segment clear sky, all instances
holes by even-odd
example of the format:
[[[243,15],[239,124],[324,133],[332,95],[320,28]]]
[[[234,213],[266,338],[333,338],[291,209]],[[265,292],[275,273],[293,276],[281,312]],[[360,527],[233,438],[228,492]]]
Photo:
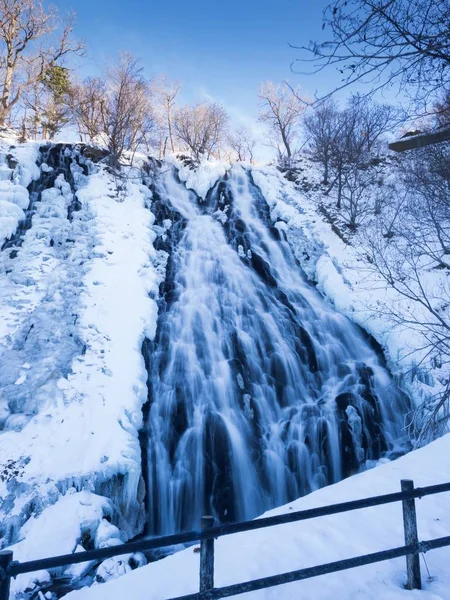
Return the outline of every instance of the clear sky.
[[[268,80],[280,82],[287,78],[293,84],[299,84],[307,95],[313,95],[316,90],[328,91],[334,73],[308,77],[292,74],[291,64],[299,54],[289,44],[306,44],[311,38],[316,39],[321,35],[322,12],[327,0],[119,0],[53,0],[62,13],[75,8],[77,15],[76,35],[86,40],[88,48],[88,59],[83,68],[90,73],[106,59],[125,49],[142,59],[148,77],[164,73],[173,79],[179,79],[183,81],[182,101],[187,102],[212,98],[222,103],[231,114],[235,123],[254,121],[258,108],[257,91],[261,82]]]

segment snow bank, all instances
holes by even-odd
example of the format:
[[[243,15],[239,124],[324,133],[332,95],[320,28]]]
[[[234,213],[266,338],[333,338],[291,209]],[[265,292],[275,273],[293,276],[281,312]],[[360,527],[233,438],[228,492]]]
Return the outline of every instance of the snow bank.
[[[39,169],[36,164],[39,148],[38,143],[28,143],[17,146],[11,146],[11,140],[1,140],[0,145],[0,246],[14,234],[20,221],[24,218],[24,210],[29,206],[29,195],[27,189],[32,180],[39,177]]]
[[[10,148],[10,152],[12,156],[18,163],[15,176],[15,182],[26,188],[34,180],[38,179],[40,174],[40,170],[36,163],[39,156],[40,142],[27,142]]]
[[[87,491],[76,493],[73,487],[53,505],[48,507],[39,517],[31,518],[22,529],[24,540],[10,547],[14,554],[14,559],[23,562],[36,558],[36,548],[40,549],[38,556],[44,558],[85,550],[81,544],[84,539],[95,539],[97,533],[101,527],[104,517],[110,518],[113,514],[113,510],[108,500]],[[31,591],[41,583],[50,581],[50,575],[45,570],[23,575],[12,581],[12,594],[19,593],[23,590]],[[86,570],[86,563],[81,567]]]
[[[14,202],[0,199],[0,243],[2,244],[4,241],[12,236],[16,230],[19,223],[25,216],[24,212],[21,207]],[[3,191],[0,187],[0,195]]]
[[[396,503],[321,518],[223,537],[216,540],[215,561],[215,583],[218,587],[396,547],[404,544],[401,505]],[[394,600],[417,598],[428,600],[450,600],[450,547],[427,553],[426,559],[431,578],[427,581],[427,571],[421,559],[424,591],[407,591],[402,587],[405,582],[405,560],[401,558],[239,596],[256,600],[290,600],[294,598],[305,598],[317,600]],[[263,516],[269,516],[362,498],[369,496],[399,491],[400,479],[411,478],[419,487],[447,481],[450,470],[450,434],[434,443],[399,459],[317,491],[285,506],[269,512]],[[199,554],[189,548],[179,553],[147,566],[112,582],[71,593],[66,596],[67,600],[121,600],[130,596],[135,600],[161,600],[198,591]],[[420,540],[450,535],[449,493],[444,493],[416,501]]]
[[[0,429],[0,512],[3,544],[25,539],[29,559],[55,552],[52,540],[60,539],[59,530],[67,527],[73,532],[78,532],[85,515],[68,503],[65,511],[48,513],[48,507],[67,499],[73,490],[92,492],[109,498],[124,541],[140,531],[144,520],[140,449],[138,431],[142,424],[142,405],[147,400],[146,371],[140,350],[144,337],[154,337],[157,307],[154,299],[158,293],[159,277],[154,266],[152,215],[147,207],[150,191],[143,186],[129,182],[119,198],[113,177],[102,171],[83,179],[83,187],[77,192],[82,208],[68,221],[68,207],[73,198],[70,187],[61,176],[52,189],[46,190],[15,258],[8,252],[0,253],[0,361]],[[46,529],[39,543],[33,544],[35,527]],[[71,533],[64,543],[75,551],[75,533]],[[7,407],[12,403],[16,410],[9,415]],[[37,526],[32,515],[44,518]]]

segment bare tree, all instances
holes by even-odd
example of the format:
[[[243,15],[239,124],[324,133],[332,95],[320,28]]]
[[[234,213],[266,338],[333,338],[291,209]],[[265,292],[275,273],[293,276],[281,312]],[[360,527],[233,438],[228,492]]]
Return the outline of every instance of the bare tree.
[[[324,170],[323,182],[328,185],[330,166],[339,130],[339,114],[337,105],[331,100],[326,100],[315,107],[310,113],[305,115],[303,123],[308,139],[308,147],[313,159],[321,163]]]
[[[371,168],[362,169],[357,165],[353,165],[345,174],[345,179],[342,186],[342,213],[349,228],[355,230],[363,221],[366,216],[376,211],[375,204],[375,199],[379,191],[377,188],[381,183],[380,177],[378,172]]]
[[[409,213],[414,220],[415,226],[414,231],[410,234],[410,238],[416,249],[426,256],[439,268],[450,269],[450,148],[446,145],[436,145],[405,156],[401,166],[400,174],[409,193],[407,208]],[[408,235],[409,227],[402,234]]]
[[[357,168],[363,163],[365,152],[365,141],[358,128],[358,113],[351,104],[344,110],[338,111],[336,118],[335,131],[330,161],[330,165],[334,178],[327,193],[337,185],[337,200],[336,205],[339,210],[342,206],[342,192],[347,172],[352,169]]]
[[[337,208],[340,209],[342,204],[342,192],[347,173],[351,173],[355,168],[365,168],[371,160],[376,145],[393,121],[395,112],[389,105],[379,105],[362,96],[351,96],[345,109],[337,110],[335,106],[331,104],[332,109],[324,110],[325,114],[312,120],[309,128],[312,132],[311,137],[319,139],[313,147],[319,159],[324,160],[324,154],[326,150],[327,166],[333,174],[334,178],[327,193],[337,185]],[[322,130],[326,132],[322,137],[313,129],[317,121],[326,121],[327,119],[332,122],[327,125],[323,125]],[[360,179],[354,178],[354,183]]]
[[[356,1],[338,0],[328,6],[324,12],[323,30],[328,33],[328,39],[321,43],[313,42],[299,48],[304,54],[298,61],[312,64],[310,71],[316,73],[332,66],[343,75],[338,89],[360,82],[370,83],[373,89],[379,89],[395,83],[404,90],[410,89],[416,101],[425,102],[449,83],[450,63],[450,0],[360,0]]]
[[[87,78],[82,83],[72,84],[69,93],[69,102],[74,121],[75,121],[81,141],[90,140],[98,136],[101,132],[106,132],[107,108],[107,89],[105,81],[99,78]]]
[[[72,85],[69,92],[69,100],[72,114],[82,140],[91,140],[103,134],[108,147],[110,166],[117,171],[124,152],[130,151],[134,154],[139,147],[147,148],[148,137],[152,134],[154,123],[150,83],[144,76],[139,61],[130,54],[124,53],[107,71],[106,78],[89,78],[80,83]]]
[[[63,27],[63,31],[56,40],[51,34],[56,33],[58,26],[57,12],[55,8],[44,9],[42,0],[0,0],[0,40],[3,45],[0,56],[0,125],[4,124],[14,107],[21,99],[24,93],[40,82],[47,72],[55,66],[69,54],[81,54],[84,48],[80,43],[72,42],[70,38],[73,28],[73,18]]]
[[[174,129],[177,136],[192,153],[195,159],[199,160],[201,155],[205,155],[208,159],[213,155],[219,152],[225,139],[229,118],[225,110],[220,104],[214,103],[202,103],[194,106],[186,106],[177,110],[174,116]]]
[[[107,76],[107,82],[106,133],[108,137],[108,149],[110,153],[110,165],[116,170],[119,166],[121,157],[126,150],[134,153],[153,127],[153,121],[149,82],[144,76],[139,61],[129,54],[125,53],[120,55],[118,62],[109,69]]]
[[[450,363],[450,320],[442,307],[448,306],[450,299],[448,288],[427,286],[428,269],[430,266],[429,257],[421,252],[410,240],[411,229],[405,237],[401,229],[397,228],[394,237],[373,236],[366,241],[366,251],[370,261],[369,268],[382,277],[390,288],[394,289],[405,302],[399,306],[391,300],[384,303],[378,302],[375,309],[378,314],[382,313],[388,316],[390,321],[419,335],[423,344],[418,348],[419,358],[415,368],[411,373],[412,380],[419,370],[426,372],[432,365],[442,371],[441,390],[431,396],[420,406],[413,416],[412,422],[420,440],[429,441],[430,438],[441,434],[447,425],[450,414],[450,381],[448,377],[448,371]],[[402,227],[405,232],[405,221],[401,220]]]
[[[248,128],[244,127],[240,127],[227,135],[227,141],[230,148],[235,153],[236,160],[253,163],[254,157],[254,150],[256,143]]]
[[[285,155],[289,162],[293,155],[293,144],[298,131],[300,120],[306,107],[306,102],[301,100],[300,92],[298,88],[292,88],[286,83],[278,84],[268,81],[261,86],[258,94],[261,101],[261,109],[259,120],[268,125],[273,136],[273,140],[272,144],[277,149],[280,160]]]
[[[165,76],[163,76],[155,81],[152,86],[153,93],[158,105],[159,111],[159,121],[161,138],[160,145],[160,157],[163,158],[166,154],[168,142],[170,145],[171,153],[175,152],[173,115],[176,99],[181,87],[181,82],[171,81]]]
[[[440,127],[450,126],[450,88],[447,88],[435,102],[433,108],[433,118],[435,126]]]
[[[403,112],[388,104],[381,104],[374,102],[366,96],[355,94],[350,97],[348,103],[348,107],[354,114],[354,119],[355,135],[361,139],[363,145],[368,152],[373,152],[377,143],[393,126],[403,121]]]
[[[399,305],[390,298],[385,304],[377,304],[376,311],[387,314],[390,320],[420,336],[422,346],[418,348],[419,357],[415,368],[416,372],[428,370],[432,365],[440,386],[440,391],[428,397],[413,414],[413,423],[421,441],[442,433],[450,417],[450,321],[448,308],[450,304],[450,290],[446,277],[436,278],[435,273],[440,271],[447,272],[450,268],[450,149],[446,144],[422,149],[401,158],[397,179],[400,183],[398,195],[394,193],[390,205],[377,221],[378,226],[365,233],[364,240],[365,251],[369,259],[369,268],[382,278],[405,302]]]

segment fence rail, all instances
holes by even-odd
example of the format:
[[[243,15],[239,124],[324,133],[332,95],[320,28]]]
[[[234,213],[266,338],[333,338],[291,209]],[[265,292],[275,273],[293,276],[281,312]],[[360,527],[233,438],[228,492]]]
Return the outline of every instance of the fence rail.
[[[9,600],[10,580],[18,575],[40,570],[46,570],[88,561],[102,560],[116,556],[182,544],[200,541],[200,573],[199,592],[175,598],[171,600],[213,600],[232,596],[361,566],[375,563],[402,556],[406,557],[407,576],[406,587],[410,589],[421,589],[421,583],[419,555],[433,549],[450,546],[450,536],[419,542],[417,530],[415,499],[450,491],[450,482],[416,489],[412,480],[401,480],[401,492],[393,493],[270,517],[239,523],[214,526],[214,518],[210,516],[203,517],[200,530],[134,542],[111,547],[31,561],[21,563],[13,560],[13,552],[8,550],[0,552],[0,600]],[[248,531],[387,504],[402,502],[405,545],[387,550],[250,581],[214,589],[214,540],[219,537],[241,532]]]

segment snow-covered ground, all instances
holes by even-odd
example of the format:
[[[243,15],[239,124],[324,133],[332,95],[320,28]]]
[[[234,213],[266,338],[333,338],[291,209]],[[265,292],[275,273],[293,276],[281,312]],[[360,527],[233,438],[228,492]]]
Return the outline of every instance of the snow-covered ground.
[[[215,586],[219,587],[404,545],[401,503],[396,503],[218,538],[215,544]],[[297,597],[312,600],[419,600],[450,600],[450,547],[432,551],[421,558],[423,591],[408,591],[403,588],[406,580],[405,558],[396,559],[239,596],[249,600],[292,600]],[[265,514],[269,516],[363,498],[368,496],[399,491],[401,479],[413,479],[417,487],[447,482],[450,471],[450,434],[433,443],[394,461],[317,491],[294,502]],[[163,600],[198,591],[199,555],[192,547],[135,571],[120,579],[68,594],[66,600]],[[419,538],[425,540],[450,535],[449,492],[416,500]]]

